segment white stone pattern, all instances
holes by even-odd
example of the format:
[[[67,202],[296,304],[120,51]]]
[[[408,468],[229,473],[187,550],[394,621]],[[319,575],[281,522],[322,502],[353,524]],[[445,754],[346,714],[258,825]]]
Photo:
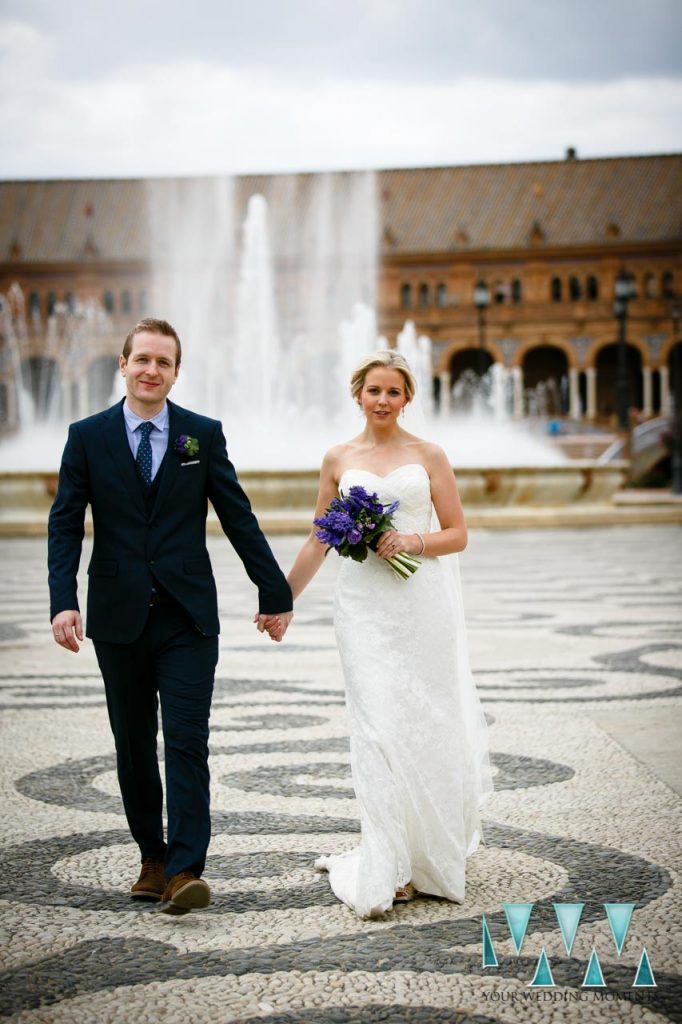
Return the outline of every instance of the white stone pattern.
[[[664,757],[682,710],[680,611],[682,604],[682,548],[679,528],[633,526],[579,530],[474,531],[461,561],[471,660],[489,725],[495,792],[483,809],[484,843],[467,863],[465,903],[421,896],[367,922],[337,900],[313,863],[323,852],[351,850],[359,839],[359,810],[350,785],[349,727],[332,621],[334,590],[341,562],[332,552],[304,595],[283,644],[271,643],[251,622],[256,593],[225,538],[208,539],[221,604],[221,650],[211,720],[213,837],[204,874],[214,893],[209,909],[173,920],[129,899],[139,860],[122,812],[103,690],[92,645],[87,639],[76,657],[50,639],[43,539],[0,540],[3,580],[0,602],[0,700],[3,722],[0,750],[0,892],[3,925],[0,1016],[17,1024],[150,1021],[233,1022],[268,1020],[315,1024],[388,1021],[459,1024],[466,1020],[516,1022],[679,1021],[682,918],[680,863],[682,823],[679,776]],[[622,953],[615,951],[602,903],[628,900],[637,904]],[[508,901],[535,903],[521,954],[516,956],[501,908]],[[586,903],[570,957],[565,953],[552,902]],[[607,989],[589,992],[580,988],[593,945],[597,950]],[[557,986],[539,994],[529,987],[543,947]],[[645,945],[658,988],[633,991],[632,982]],[[500,966],[482,968],[481,916],[485,912]],[[302,538],[273,537],[273,551],[287,570]],[[78,582],[83,605],[90,545],[87,539]],[[395,642],[409,642],[410,623]]]

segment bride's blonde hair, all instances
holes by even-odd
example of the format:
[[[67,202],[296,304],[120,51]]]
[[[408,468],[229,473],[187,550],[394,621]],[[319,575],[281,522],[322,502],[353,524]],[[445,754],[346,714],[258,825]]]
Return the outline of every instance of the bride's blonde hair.
[[[408,363],[401,353],[394,350],[382,350],[365,357],[352,373],[350,384],[352,398],[357,402],[363,387],[367,373],[374,368],[388,368],[398,370],[402,375],[404,380],[406,396],[409,403],[413,399],[416,389],[416,382]]]

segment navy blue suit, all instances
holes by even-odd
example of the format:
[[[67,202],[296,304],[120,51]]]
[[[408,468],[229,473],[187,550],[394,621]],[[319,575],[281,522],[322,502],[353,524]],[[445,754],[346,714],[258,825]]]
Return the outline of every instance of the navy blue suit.
[[[187,869],[201,875],[210,836],[208,753],[208,721],[218,647],[219,625],[216,588],[206,544],[206,518],[209,499],[257,591],[260,613],[286,612],[292,608],[290,589],[254,516],[228,456],[220,423],[169,403],[169,446],[151,489],[142,482],[128,443],[121,404],[71,425],[61,465],[58,491],[49,516],[48,558],[51,618],[63,610],[79,609],[76,577],[80,560],[86,507],[91,504],[94,529],[93,551],[88,570],[87,635],[92,638],[104,680],[110,720],[116,743],[119,781],[130,828],[143,857],[165,858],[167,877]],[[156,751],[158,696],[161,704],[165,751],[168,843],[164,841],[161,816],[162,794]],[[197,455],[178,455],[173,446],[182,433],[198,440]],[[161,594],[161,603],[150,608],[152,594]]]

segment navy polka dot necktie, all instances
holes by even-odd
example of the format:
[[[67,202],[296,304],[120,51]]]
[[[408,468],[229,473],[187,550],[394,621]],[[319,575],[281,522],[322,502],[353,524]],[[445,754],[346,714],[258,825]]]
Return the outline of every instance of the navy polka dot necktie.
[[[150,440],[150,436],[151,432],[154,428],[154,424],[150,422],[144,422],[137,428],[140,438],[136,456],[136,462],[143,480],[148,487],[152,482],[152,450]]]

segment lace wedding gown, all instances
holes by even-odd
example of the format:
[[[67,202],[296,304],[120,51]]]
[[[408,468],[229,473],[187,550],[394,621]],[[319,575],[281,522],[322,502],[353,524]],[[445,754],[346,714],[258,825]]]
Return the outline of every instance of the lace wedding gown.
[[[479,807],[492,788],[487,753],[486,728],[469,669],[456,556],[424,558],[418,571],[407,580],[398,580],[384,561],[371,553],[363,564],[343,558],[335,596],[334,621],[344,674],[351,727],[351,769],[361,820],[361,844],[351,852],[318,858],[316,868],[329,871],[333,893],[362,917],[376,916],[391,908],[396,889],[410,881],[417,890],[461,903],[465,896],[465,858],[479,846],[480,834]],[[358,483],[385,503],[400,500],[393,521],[398,532],[428,532],[433,519],[429,475],[421,464],[406,464],[382,477],[362,469],[347,469],[339,482],[342,493]]]

